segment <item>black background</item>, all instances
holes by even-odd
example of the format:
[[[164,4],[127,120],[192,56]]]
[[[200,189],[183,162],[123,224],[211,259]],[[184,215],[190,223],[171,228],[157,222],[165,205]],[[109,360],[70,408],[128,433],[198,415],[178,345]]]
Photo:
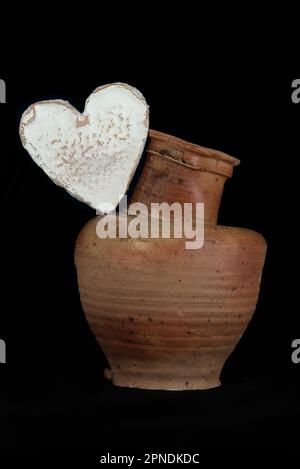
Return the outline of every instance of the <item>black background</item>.
[[[291,102],[291,81],[300,76],[297,72],[287,72],[276,63],[269,63],[266,55],[259,63],[254,60],[241,64],[238,57],[234,67],[225,54],[222,61],[212,59],[209,64],[196,55],[190,60],[184,52],[174,58],[165,53],[158,65],[155,51],[148,52],[143,69],[137,58],[134,66],[126,59],[112,65],[100,60],[83,73],[75,63],[56,69],[50,61],[37,71],[31,68],[12,71],[1,70],[0,76],[7,83],[7,104],[0,105],[1,145],[1,295],[0,336],[7,344],[7,363],[0,366],[0,448],[94,448],[98,457],[107,451],[127,453],[147,449],[181,451],[188,448],[201,449],[207,447],[296,447],[300,442],[299,366],[291,362],[291,341],[299,337],[297,295],[298,210],[296,202],[298,169],[300,106]],[[75,240],[81,228],[94,214],[93,210],[80,203],[52,183],[33,162],[20,143],[18,129],[20,116],[31,103],[44,99],[58,98],[67,99],[82,112],[86,97],[98,86],[117,81],[126,82],[140,89],[149,103],[151,127],[199,144],[224,151],[240,159],[242,165],[235,169],[233,178],[226,183],[219,219],[221,224],[251,228],[261,233],[269,244],[258,305],[252,321],[235,350],[226,363],[221,375],[222,387],[209,391],[165,392],[133,390],[114,387],[102,378],[106,360],[87,324],[80,304],[73,255]]]

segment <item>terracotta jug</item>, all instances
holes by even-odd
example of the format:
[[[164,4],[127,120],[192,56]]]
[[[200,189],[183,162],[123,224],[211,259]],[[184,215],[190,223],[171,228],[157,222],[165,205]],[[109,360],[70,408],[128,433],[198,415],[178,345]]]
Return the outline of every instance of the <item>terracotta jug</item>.
[[[97,217],[89,221],[78,237],[75,256],[81,300],[87,319],[111,366],[106,375],[115,385],[151,389],[174,390],[204,389],[218,386],[220,373],[225,361],[239,340],[251,318],[256,306],[266,250],[266,243],[262,236],[250,230],[217,225],[218,210],[225,181],[232,175],[233,167],[240,161],[223,153],[195,145],[156,131],[150,131],[143,168],[132,195],[131,201],[139,201],[149,205],[153,202],[205,202],[205,228],[204,247],[193,251],[185,248],[186,239],[153,239],[149,238],[127,239],[99,239],[96,232]]]

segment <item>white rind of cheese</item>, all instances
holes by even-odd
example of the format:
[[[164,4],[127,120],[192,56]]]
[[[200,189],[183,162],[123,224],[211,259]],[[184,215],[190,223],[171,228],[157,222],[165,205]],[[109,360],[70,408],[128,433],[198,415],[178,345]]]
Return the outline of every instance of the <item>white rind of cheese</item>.
[[[23,145],[33,159],[51,179],[54,183],[68,191],[74,197],[102,213],[107,213],[113,210],[119,203],[120,199],[126,192],[138,164],[144,148],[148,133],[149,121],[149,112],[147,103],[141,93],[136,89],[126,84],[119,83],[98,87],[89,97],[86,102],[84,112],[80,113],[67,101],[59,100],[41,101],[30,106],[23,114],[20,125],[20,134]]]

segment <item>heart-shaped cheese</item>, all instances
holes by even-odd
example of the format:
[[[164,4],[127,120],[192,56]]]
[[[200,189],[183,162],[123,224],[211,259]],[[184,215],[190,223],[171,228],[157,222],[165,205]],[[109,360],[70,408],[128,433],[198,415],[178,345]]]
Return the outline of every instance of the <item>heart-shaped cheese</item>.
[[[43,101],[34,104],[27,109],[22,117],[20,127],[20,134],[23,145],[34,160],[56,184],[64,188],[72,195],[100,212],[107,213],[117,206],[121,197],[125,194],[143,151],[148,132],[149,118],[148,106],[144,98],[139,91],[128,85],[119,83],[98,87],[87,99],[84,112],[80,114],[68,101],[58,100]]]

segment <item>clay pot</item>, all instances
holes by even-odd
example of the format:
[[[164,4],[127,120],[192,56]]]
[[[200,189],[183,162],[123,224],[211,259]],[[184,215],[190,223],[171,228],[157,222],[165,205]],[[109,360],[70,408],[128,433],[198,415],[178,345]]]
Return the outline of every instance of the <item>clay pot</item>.
[[[115,385],[139,388],[173,390],[205,389],[218,386],[221,369],[249,323],[256,306],[266,250],[266,243],[262,236],[250,230],[217,225],[218,210],[225,181],[232,175],[233,167],[239,163],[235,158],[217,151],[201,147],[155,131],[150,131],[146,159],[140,176],[132,196],[132,201],[140,201],[148,205],[152,202],[205,202],[205,239],[203,248],[195,250],[185,249],[186,239],[109,239],[98,239],[95,226],[100,217],[93,218],[83,229],[78,237],[75,256],[81,300],[87,319],[111,366],[106,375]]]

